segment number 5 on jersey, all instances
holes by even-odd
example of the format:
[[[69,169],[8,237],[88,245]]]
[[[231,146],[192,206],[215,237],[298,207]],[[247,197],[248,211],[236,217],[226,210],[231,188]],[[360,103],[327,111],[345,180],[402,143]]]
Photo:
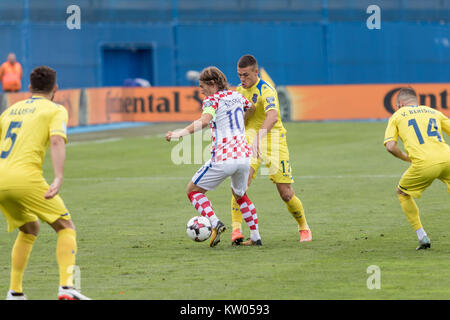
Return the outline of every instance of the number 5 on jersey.
[[[14,129],[17,129],[21,127],[22,122],[14,122],[14,121],[10,123],[9,127],[5,136],[5,140],[10,139],[11,139],[11,144],[8,150],[6,151],[2,151],[0,155],[0,158],[4,159],[7,158],[11,151],[16,141],[17,136],[16,132],[13,132]]]

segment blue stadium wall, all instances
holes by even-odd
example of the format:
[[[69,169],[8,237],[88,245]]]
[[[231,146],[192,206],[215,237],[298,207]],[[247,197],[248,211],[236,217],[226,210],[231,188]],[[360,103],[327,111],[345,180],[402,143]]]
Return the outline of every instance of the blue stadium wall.
[[[0,58],[4,59],[9,52],[15,52],[27,75],[35,66],[44,64],[52,66],[58,71],[60,88],[102,87],[102,48],[106,46],[145,47],[153,50],[153,86],[190,85],[184,74],[189,70],[201,70],[204,66],[215,65],[224,70],[232,84],[237,84],[236,67],[237,58],[246,53],[254,54],[278,84],[329,84],[450,82],[450,0],[367,0],[233,0],[219,1],[197,0],[70,0],[21,0],[17,1],[0,1]],[[75,3],[81,7],[81,30],[69,30],[66,26],[66,7]],[[373,3],[381,7],[381,30],[370,30],[366,27],[367,7]],[[26,76],[22,85],[28,85]]]

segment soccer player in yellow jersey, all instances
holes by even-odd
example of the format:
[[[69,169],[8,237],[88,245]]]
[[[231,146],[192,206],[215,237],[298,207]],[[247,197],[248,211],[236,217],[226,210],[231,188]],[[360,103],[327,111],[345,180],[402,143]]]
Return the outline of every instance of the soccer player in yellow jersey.
[[[417,250],[430,248],[430,241],[420,221],[419,210],[413,198],[419,198],[422,193],[435,179],[439,179],[446,184],[450,194],[450,147],[445,143],[442,131],[450,135],[450,120],[440,112],[427,106],[418,105],[417,95],[413,88],[401,88],[397,97],[397,104],[399,108],[391,117],[385,132],[384,144],[387,150],[397,158],[412,163],[401,178],[397,187],[397,192],[401,207],[409,222],[416,232],[419,242]],[[406,153],[397,146],[398,137],[402,140]]]
[[[252,55],[243,55],[238,62],[237,70],[241,83],[236,90],[256,106],[253,114],[246,115],[246,137],[255,154],[260,156],[251,165],[249,176],[248,187],[254,178],[262,160],[268,169],[269,177],[276,186],[281,199],[286,203],[287,208],[297,223],[300,236],[300,242],[307,242],[312,240],[312,234],[306,220],[303,206],[301,201],[295,194],[292,186],[293,180],[286,135],[286,130],[282,124],[277,93],[273,87],[259,77],[258,63]],[[251,239],[244,242],[241,230],[242,216],[236,201],[232,197],[232,224],[233,228],[232,241],[233,245],[256,245]]]
[[[60,278],[58,294],[58,299],[79,300],[89,299],[73,288],[73,270],[75,266],[75,256],[77,249],[75,228],[70,215],[58,193],[62,184],[65,159],[66,128],[68,117],[66,109],[62,106],[51,102],[57,89],[56,78],[56,72],[48,67],[42,66],[34,69],[30,75],[30,89],[32,97],[14,104],[3,112],[0,117],[0,209],[6,218],[9,232],[19,228],[18,235],[12,250],[12,256],[10,286],[7,296],[7,300],[26,300],[22,287],[23,275],[35,240],[39,232],[40,226],[37,218],[48,223],[57,233],[57,243],[56,252]],[[42,174],[42,166],[46,150],[49,144],[54,171],[54,179],[50,187],[46,182]]]

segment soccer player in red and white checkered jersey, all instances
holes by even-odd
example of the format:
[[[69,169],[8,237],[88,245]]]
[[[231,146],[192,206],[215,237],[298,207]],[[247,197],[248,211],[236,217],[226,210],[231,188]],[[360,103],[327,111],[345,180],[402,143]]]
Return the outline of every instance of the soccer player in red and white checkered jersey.
[[[208,67],[201,72],[199,82],[202,94],[206,96],[202,106],[203,110],[201,118],[195,121],[183,129],[168,132],[165,140],[170,141],[203,129],[209,124],[212,132],[212,158],[205,163],[197,172],[189,183],[186,192],[190,201],[198,212],[210,220],[213,228],[210,240],[210,246],[214,247],[219,243],[221,234],[226,230],[225,226],[216,215],[209,200],[205,194],[208,190],[213,190],[223,182],[226,178],[231,177],[231,185],[232,193],[240,207],[243,217],[250,229],[251,241],[257,245],[262,245],[258,227],[258,221],[255,207],[246,194],[247,184],[250,167],[251,150],[245,138],[245,114],[247,110],[251,110],[255,107],[239,93],[228,89],[228,84],[225,76],[217,67]]]

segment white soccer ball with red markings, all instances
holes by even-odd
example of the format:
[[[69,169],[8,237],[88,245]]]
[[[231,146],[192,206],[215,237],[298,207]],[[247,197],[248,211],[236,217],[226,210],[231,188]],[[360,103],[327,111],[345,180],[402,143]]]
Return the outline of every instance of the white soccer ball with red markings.
[[[211,235],[212,227],[210,222],[208,218],[201,216],[195,216],[188,221],[186,228],[187,235],[193,240],[197,242],[201,242],[207,240]]]

